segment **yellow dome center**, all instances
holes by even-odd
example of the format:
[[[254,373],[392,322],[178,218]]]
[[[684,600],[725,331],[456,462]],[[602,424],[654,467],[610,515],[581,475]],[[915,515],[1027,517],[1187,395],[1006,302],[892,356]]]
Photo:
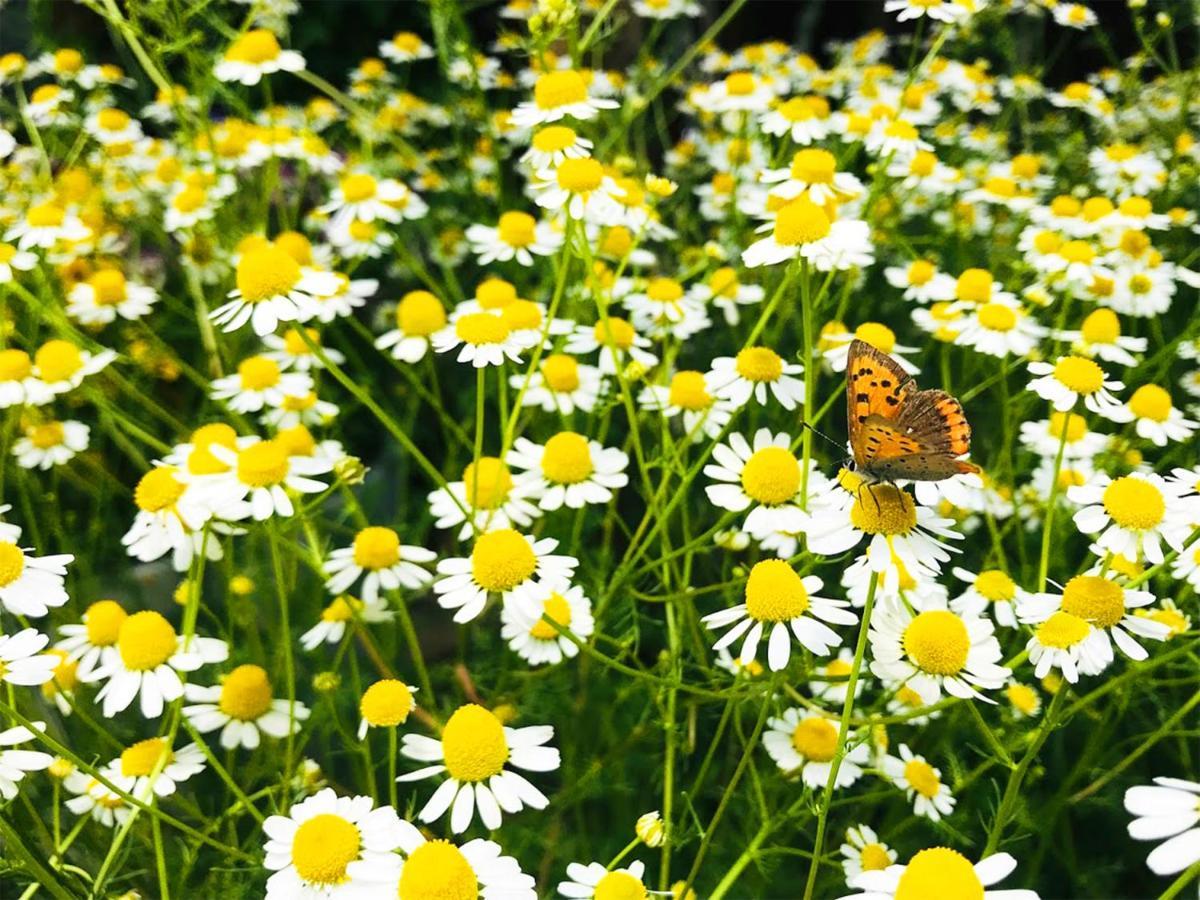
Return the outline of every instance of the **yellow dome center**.
[[[1063,611],[1095,625],[1100,628],[1108,628],[1120,622],[1125,614],[1125,600],[1124,591],[1121,586],[1101,576],[1081,575],[1071,579],[1064,588],[1061,605]]]
[[[168,466],[153,468],[143,476],[135,489],[134,500],[139,509],[149,512],[157,512],[171,507],[184,493],[186,486],[176,478],[176,468]]]
[[[820,763],[832,760],[835,754],[839,730],[825,717],[811,716],[800,721],[793,731],[791,741],[795,751],[807,760]]]
[[[252,445],[239,453],[237,459],[237,476],[242,483],[253,488],[267,487],[281,484],[288,475],[289,469],[287,450],[279,440],[265,440]]]
[[[464,782],[482,782],[501,772],[509,757],[509,750],[502,723],[492,712],[476,704],[468,704],[458,708],[447,722],[442,737],[444,762],[451,778]]]
[[[947,848],[938,847],[920,851],[909,862],[900,878],[896,889],[895,900],[929,900],[936,897],[940,900],[983,900],[985,894],[983,885],[970,862],[960,854]]]
[[[708,392],[703,373],[691,370],[684,370],[676,373],[672,378],[669,389],[669,403],[682,409],[692,411],[700,411],[708,408],[712,403],[712,397]]]
[[[1059,649],[1067,649],[1082,641],[1090,631],[1090,626],[1085,620],[1065,611],[1059,610],[1037,626],[1035,634],[1042,646]]]
[[[149,776],[159,761],[165,758],[164,766],[173,760],[173,754],[163,738],[155,737],[144,740],[132,745],[123,751],[120,757],[120,766],[122,775],[129,777]]]
[[[759,561],[752,569],[747,580],[745,592],[747,612],[750,617],[758,621],[774,622],[789,621],[800,616],[809,608],[809,597],[800,576],[786,561],[777,559]]]
[[[1138,388],[1131,397],[1128,404],[1135,416],[1157,422],[1166,422],[1169,418],[1172,411],[1172,403],[1170,395],[1164,388],[1154,384],[1145,384]]]
[[[1104,373],[1098,364],[1087,358],[1076,356],[1067,356],[1062,358],[1056,363],[1053,374],[1059,382],[1070,390],[1080,394],[1092,394],[1100,390],[1103,386]]]
[[[32,373],[33,362],[27,352],[17,349],[0,350],[0,381],[19,381],[29,377]]]
[[[918,614],[905,628],[902,639],[903,649],[912,662],[926,673],[947,676],[957,675],[966,665],[970,647],[970,637],[965,624],[959,616],[947,610],[928,610]]]
[[[790,501],[799,490],[801,479],[800,465],[792,453],[785,447],[770,446],[754,452],[742,469],[741,484],[747,495],[757,502],[768,505],[777,505]]]
[[[589,157],[582,158],[570,158],[563,160],[556,172],[556,180],[559,187],[571,193],[582,194],[593,191],[599,187],[603,179],[603,168],[599,162]]]
[[[474,546],[471,559],[474,580],[481,587],[490,592],[506,592],[528,580],[536,572],[537,558],[528,540],[513,529],[500,529],[480,536]]]
[[[790,170],[791,178],[809,184],[832,184],[836,170],[836,159],[828,150],[809,148],[799,151],[794,155]]]
[[[538,130],[533,136],[532,145],[535,149],[543,153],[552,153],[561,152],[575,145],[577,138],[576,132],[570,127],[558,125],[553,125]]]
[[[83,618],[85,622],[87,641],[97,647],[113,646],[118,640],[121,626],[127,617],[127,612],[115,601],[106,599],[92,603],[85,612]]]
[[[850,515],[853,526],[867,534],[902,535],[908,534],[917,526],[916,504],[910,494],[889,484],[875,484],[857,491]]]
[[[544,476],[552,483],[561,484],[573,484],[585,481],[593,474],[594,467],[587,438],[574,432],[562,432],[550,438],[545,445],[541,465]]]
[[[360,714],[370,725],[378,727],[392,727],[404,723],[415,704],[411,690],[407,685],[397,679],[384,679],[374,683],[364,693],[360,702]]]
[[[361,834],[357,826],[338,814],[322,813],[307,820],[298,827],[293,837],[292,852],[292,863],[301,879],[305,882],[326,886],[339,885],[349,880],[347,874],[347,866],[358,858],[362,843]]]
[[[210,446],[217,445],[232,450],[236,449],[237,434],[232,427],[224,423],[213,423],[196,429],[191,438],[193,449],[187,460],[188,471],[194,475],[218,474],[229,470],[229,466],[211,453]]]
[[[263,302],[279,296],[287,296],[295,287],[301,276],[300,265],[287,253],[273,245],[265,245],[248,251],[241,257],[236,270],[236,285],[244,301],[250,303]]]
[[[993,278],[989,270],[977,268],[968,268],[958,278],[956,284],[956,299],[966,302],[979,303],[988,302],[991,298],[993,283]]]
[[[68,380],[83,367],[83,358],[79,348],[65,340],[49,340],[39,348],[35,354],[34,360],[42,379],[49,383]]]
[[[102,306],[115,306],[126,300],[126,280],[124,275],[116,269],[103,269],[94,274],[89,280],[93,293],[95,303]]]
[[[1115,312],[1106,308],[1099,308],[1090,313],[1084,320],[1081,327],[1081,334],[1084,341],[1094,344],[1113,344],[1121,333],[1119,320]]]
[[[857,327],[855,331],[855,337],[873,346],[884,353],[889,353],[893,350],[896,340],[894,332],[883,324],[875,322],[867,322]]]
[[[400,330],[406,335],[422,337],[427,336],[443,328],[447,320],[446,312],[440,301],[432,293],[419,290],[407,293],[401,300],[397,307],[396,314],[397,324]]]
[[[992,331],[1007,332],[1015,328],[1018,320],[1017,311],[1003,304],[990,302],[981,306],[978,311],[978,322],[984,328]]]
[[[445,840],[433,840],[422,844],[410,853],[404,864],[399,882],[398,892],[399,900],[475,900],[478,896],[478,876],[464,855],[457,847]]]
[[[22,574],[25,568],[25,557],[23,551],[12,542],[1,542],[0,547],[0,587],[8,586],[18,579]]]
[[[510,327],[501,316],[487,312],[478,313],[469,313],[460,317],[455,324],[455,331],[460,340],[475,346],[503,343],[510,335]]]
[[[398,535],[393,529],[377,526],[371,526],[358,531],[353,543],[353,558],[356,565],[369,569],[383,569],[394,565],[400,561],[400,540]]]
[[[738,374],[747,380],[754,382],[772,382],[778,380],[783,373],[783,360],[776,352],[766,347],[750,347],[739,351],[736,358],[735,367]]]
[[[1016,586],[1013,580],[1003,571],[993,569],[980,572],[975,581],[974,585],[977,592],[986,599],[992,602],[1010,602],[1016,597]]]
[[[780,208],[777,213],[773,232],[775,241],[782,246],[794,246],[816,242],[828,236],[831,230],[831,220],[823,209],[805,198],[800,198]]]
[[[218,706],[222,712],[234,719],[242,721],[254,721],[270,710],[273,698],[271,685],[267,673],[262,667],[250,663],[236,668],[227,675],[222,683]]]
[[[646,888],[642,881],[625,871],[614,871],[608,873],[601,878],[594,889],[593,900],[646,900],[648,893]]]
[[[1104,509],[1120,527],[1130,530],[1141,531],[1155,528],[1162,522],[1166,511],[1165,499],[1159,488],[1152,483],[1135,475],[1115,479],[1105,489],[1102,500]]]
[[[478,462],[469,464],[464,471],[463,479],[467,503],[478,509],[492,510],[502,506],[513,486],[513,480],[507,467],[500,459],[493,457],[481,457]]]
[[[248,32],[236,40],[225,53],[228,60],[255,65],[274,60],[280,55],[281,48],[275,35],[266,29],[255,29]]]
[[[176,652],[178,644],[177,633],[170,623],[158,612],[147,610],[128,615],[121,623],[117,641],[118,650],[126,668],[133,671],[150,671],[163,664]]]
[[[501,215],[497,227],[500,240],[513,247],[526,247],[534,242],[535,236],[536,221],[533,216],[523,212],[511,211]]]
[[[535,104],[542,110],[551,110],[587,101],[587,85],[582,75],[573,69],[546,73],[538,77],[534,89]]]
[[[914,790],[921,795],[927,798],[932,798],[938,794],[941,786],[940,777],[932,766],[922,760],[914,759],[905,764],[904,776]]]
[[[569,628],[572,618],[570,605],[564,597],[557,593],[553,593],[544,601],[542,615],[554,621],[565,629]],[[549,623],[539,618],[530,629],[530,634],[533,638],[541,640],[553,640],[559,638],[559,632]]]
[[[618,317],[609,317],[606,321],[602,320],[595,325],[593,333],[596,341],[604,346],[610,345],[610,334],[611,336],[611,345],[620,350],[627,350],[633,346],[635,335],[633,327],[625,320]]]
[[[578,362],[572,357],[565,354],[552,354],[544,359],[541,365],[541,370],[545,384],[551,390],[558,393],[570,393],[578,389],[580,385]]]

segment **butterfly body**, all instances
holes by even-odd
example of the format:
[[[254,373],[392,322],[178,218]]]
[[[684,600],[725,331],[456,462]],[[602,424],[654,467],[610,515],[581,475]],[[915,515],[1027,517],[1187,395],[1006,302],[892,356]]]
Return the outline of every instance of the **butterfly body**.
[[[971,431],[960,402],[942,390],[919,390],[913,379],[895,360],[866,342],[855,339],[850,346],[847,367],[847,417],[850,442],[855,469],[867,482],[904,480],[921,481],[939,481],[957,474],[980,472],[978,466],[957,458],[969,451]]]

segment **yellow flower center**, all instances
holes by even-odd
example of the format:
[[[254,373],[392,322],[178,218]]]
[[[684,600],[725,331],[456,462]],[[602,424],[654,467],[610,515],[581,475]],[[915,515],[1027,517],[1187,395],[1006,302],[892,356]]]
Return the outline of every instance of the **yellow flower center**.
[[[1102,500],[1104,509],[1121,528],[1137,531],[1152,529],[1162,523],[1166,510],[1165,499],[1157,486],[1146,480],[1133,475],[1115,479],[1105,489]]]
[[[1089,222],[1094,222],[1099,220],[1112,213],[1115,208],[1112,202],[1106,198],[1102,197],[1092,197],[1084,201],[1081,209],[1084,219]]]
[[[956,299],[966,302],[979,303],[988,302],[991,298],[993,283],[993,278],[989,270],[977,268],[968,268],[958,278],[956,284]]]
[[[289,472],[288,455],[284,446],[278,440],[264,440],[250,446],[237,455],[237,476],[242,483],[254,488],[260,488],[281,484]]]
[[[321,616],[322,621],[331,622],[345,622],[350,620],[363,609],[364,605],[361,601],[347,595],[342,595],[337,597],[322,611]]]
[[[488,278],[476,287],[475,298],[482,308],[486,310],[498,310],[508,305],[517,299],[516,287],[504,279],[494,278]]]
[[[801,578],[787,562],[779,559],[771,559],[758,562],[751,570],[746,584],[745,595],[748,615],[758,621],[776,622],[789,621],[802,615],[809,607],[809,597]]]
[[[176,478],[176,468],[168,466],[153,468],[143,476],[135,489],[134,500],[139,509],[153,513],[169,508],[181,497],[187,487]]]
[[[371,526],[358,531],[353,543],[353,558],[356,565],[370,569],[382,569],[395,565],[400,559],[400,542],[398,534],[390,528],[375,526]]]
[[[1073,614],[1060,610],[1053,614],[1036,628],[1036,637],[1041,644],[1046,647],[1061,649],[1068,649],[1086,638],[1090,630],[1088,622]]]
[[[193,212],[200,208],[206,202],[206,193],[202,187],[193,185],[187,187],[176,195],[172,202],[173,208],[182,213],[188,213]]]
[[[535,149],[543,153],[551,153],[560,152],[572,147],[576,142],[578,134],[570,127],[558,125],[553,125],[538,130],[533,136],[532,145]]]
[[[534,100],[539,109],[550,110],[587,101],[587,85],[582,75],[573,69],[546,73],[538,77],[534,89]]]
[[[618,225],[610,228],[605,234],[599,251],[611,257],[623,258],[628,254],[633,245],[633,235],[627,227]]]
[[[1027,179],[1032,178],[1037,175],[1040,169],[1040,162],[1037,156],[1023,153],[1014,157],[1011,164],[1011,171],[1016,178]]]
[[[236,272],[236,285],[244,301],[248,303],[258,303],[280,296],[287,296],[295,287],[301,276],[300,265],[287,253],[273,245],[267,245],[247,251],[239,261]]]
[[[1003,571],[993,569],[980,572],[975,581],[974,586],[977,592],[986,599],[992,602],[1010,602],[1016,597],[1016,586],[1013,580]]]
[[[1056,253],[1062,246],[1063,242],[1059,235],[1052,231],[1041,231],[1034,237],[1033,244],[1036,251],[1042,254],[1047,254]]]
[[[1006,688],[1006,696],[1017,710],[1027,715],[1031,715],[1037,710],[1039,703],[1038,693],[1031,687],[1023,684],[1013,683]]]
[[[51,228],[61,226],[65,218],[65,211],[54,203],[47,203],[31,207],[26,214],[27,221],[30,226],[38,228]]]
[[[1121,586],[1101,576],[1081,575],[1071,579],[1064,588],[1061,604],[1061,610],[1102,628],[1107,628],[1119,623],[1125,614],[1125,595]]]
[[[77,373],[83,365],[83,358],[79,349],[74,345],[64,340],[50,340],[41,346],[35,354],[34,361],[43,380],[50,383],[67,380]]]
[[[493,457],[481,457],[477,463],[468,464],[463,475],[463,480],[467,502],[478,509],[492,510],[498,508],[506,501],[513,486],[513,480],[507,467],[500,459]]]
[[[1081,327],[1081,334],[1085,342],[1095,344],[1113,344],[1121,333],[1119,320],[1115,312],[1106,308],[1099,308],[1088,315],[1084,320]]]
[[[222,684],[218,705],[221,712],[234,719],[242,721],[254,721],[266,713],[272,706],[272,689],[266,672],[261,666],[246,664],[233,669],[225,678]]]
[[[790,171],[792,179],[798,180],[807,184],[832,184],[836,169],[836,159],[828,150],[810,148],[798,151],[793,158]]]
[[[555,592],[544,601],[542,614],[557,623],[564,628],[569,628],[572,618],[571,609],[565,598]],[[546,641],[558,638],[559,632],[549,623],[539,618],[530,629],[530,634],[533,638]]]
[[[651,280],[647,286],[646,291],[647,297],[653,301],[665,304],[675,302],[682,298],[684,291],[682,286],[677,280],[663,277],[659,277]]]
[[[523,212],[511,211],[501,215],[498,224],[499,239],[503,242],[514,247],[526,247],[534,242],[536,222],[533,216]]]
[[[589,157],[565,159],[559,166],[556,173],[556,179],[559,187],[571,193],[583,194],[597,189],[603,181],[603,168],[599,162]]]
[[[906,764],[904,771],[905,778],[916,792],[927,798],[933,798],[939,792],[941,785],[940,777],[931,765],[919,759],[913,759]],[[941,894],[935,895],[940,898]]]
[[[851,509],[851,523],[859,530],[867,534],[900,535],[908,534],[916,527],[917,519],[915,502],[910,494],[889,484],[875,484],[857,491],[855,501]]]
[[[933,277],[936,271],[933,264],[925,260],[917,260],[911,263],[907,271],[907,277],[908,281],[911,285],[918,286],[928,283]]]
[[[509,750],[502,723],[492,712],[476,704],[468,704],[458,708],[446,724],[442,737],[444,762],[451,778],[464,782],[482,782],[501,772],[509,757]]]
[[[706,409],[712,404],[713,400],[707,389],[704,376],[701,372],[691,370],[679,371],[673,376],[669,389],[669,403],[689,411],[698,411]]]
[[[106,599],[92,603],[85,612],[83,618],[85,623],[87,640],[92,645],[98,647],[107,647],[117,643],[122,625],[127,617],[127,612],[115,601]]]
[[[891,329],[881,323],[873,322],[867,322],[857,327],[855,331],[855,337],[871,345],[885,353],[890,353],[895,345],[895,334]]]
[[[603,319],[595,325],[593,332],[595,340],[602,345],[609,346],[611,337],[611,345],[620,350],[627,350],[633,346],[635,335],[634,329],[626,320],[616,317],[608,317],[607,322]]]
[[[1064,425],[1067,431],[1066,439],[1069,444],[1077,442],[1086,436],[1088,432],[1085,419],[1080,415],[1073,413],[1064,413],[1055,411],[1050,414],[1048,432],[1054,439],[1061,439]]]
[[[384,679],[374,683],[364,693],[360,702],[360,714],[370,725],[378,727],[391,727],[404,723],[415,704],[410,688],[401,681],[394,679]]]
[[[248,32],[236,40],[226,51],[226,59],[237,62],[252,64],[261,64],[276,59],[282,50],[275,35],[266,29],[255,29]]]
[[[1151,245],[1150,238],[1143,232],[1130,229],[1124,232],[1121,237],[1119,245],[1122,252],[1134,258],[1140,257]]]
[[[276,247],[289,255],[300,265],[311,265],[314,259],[312,245],[308,238],[296,231],[287,231],[279,233],[273,242]]]
[[[592,895],[595,900],[645,900],[648,896],[647,889],[641,880],[624,871],[613,871],[603,876],[597,884]]]
[[[1080,394],[1092,394],[1103,388],[1104,373],[1098,364],[1087,358],[1076,356],[1065,356],[1056,363],[1053,374],[1059,382],[1070,390]]]
[[[886,869],[892,864],[892,859],[883,845],[876,843],[864,845],[860,853],[860,865],[864,871],[874,871]]]
[[[931,674],[949,676],[958,674],[966,664],[970,647],[970,637],[965,624],[959,616],[947,610],[928,610],[918,614],[905,628],[902,639],[903,648],[907,656],[923,671]]]
[[[126,300],[126,280],[124,275],[116,269],[103,269],[94,274],[89,280],[93,292],[95,303],[104,306],[114,306]]]
[[[978,311],[978,321],[983,328],[993,331],[1002,332],[1009,332],[1016,326],[1018,319],[1016,311],[1009,307],[999,303],[989,302],[980,307]]]
[[[542,313],[541,308],[536,302],[518,298],[501,310],[501,318],[511,331],[537,329],[541,327],[542,321]]]
[[[341,179],[339,185],[345,200],[349,203],[359,203],[370,199],[375,196],[378,188],[376,180],[373,176],[365,173],[353,173]]]
[[[835,755],[838,736],[838,730],[828,719],[818,716],[811,716],[800,721],[793,731],[791,738],[792,745],[797,752],[808,760],[816,762],[829,762]]]
[[[770,446],[754,452],[743,468],[741,475],[741,484],[747,495],[758,502],[767,505],[778,505],[791,500],[799,490],[801,478],[800,466],[792,453],[785,447]]]
[[[466,858],[456,846],[444,840],[432,840],[420,845],[408,857],[404,864],[399,882],[398,893],[400,900],[475,900],[478,896],[478,877]]]
[[[1071,263],[1091,263],[1095,257],[1095,250],[1086,241],[1078,240],[1072,240],[1063,244],[1059,249],[1059,255]]]
[[[509,336],[510,328],[502,317],[488,312],[469,313],[460,317],[455,324],[455,332],[461,341],[474,345],[482,345],[503,343]]]
[[[940,900],[983,900],[985,895],[984,888],[971,863],[963,855],[947,848],[938,847],[920,851],[909,862],[897,885],[895,900],[927,900],[936,896]]]
[[[737,373],[747,380],[754,382],[772,382],[778,380],[783,373],[783,360],[776,352],[766,347],[750,347],[742,350],[737,354],[735,366]]]
[[[231,450],[236,449],[237,434],[232,427],[224,423],[214,423],[197,428],[190,439],[194,449],[188,458],[187,465],[188,471],[194,475],[218,474],[229,470],[229,466],[211,453],[210,447],[215,444]]]
[[[727,76],[724,81],[727,95],[732,96],[744,96],[752,94],[756,87],[756,82],[754,76],[748,72],[736,72]]]
[[[396,318],[399,329],[406,335],[424,337],[442,329],[447,321],[446,312],[440,301],[431,293],[421,290],[408,292],[397,305]]]
[[[1131,397],[1128,404],[1130,409],[1137,417],[1151,420],[1157,422],[1166,422],[1172,411],[1172,403],[1170,395],[1164,388],[1153,384],[1147,384],[1138,388]]]
[[[57,421],[50,421],[33,426],[26,434],[34,447],[45,450],[59,445],[64,441],[65,432],[63,424]]]
[[[70,48],[64,48],[59,50],[55,51],[53,58],[55,71],[64,74],[78,72],[83,66],[84,62],[82,54],[77,50]]]
[[[552,391],[560,393],[570,393],[578,389],[580,385],[578,362],[572,357],[565,354],[553,354],[545,358],[541,365],[541,370],[545,383]]]
[[[8,586],[19,578],[25,569],[25,557],[23,551],[11,542],[2,542],[0,546],[0,587]]]
[[[339,815],[323,812],[307,820],[298,827],[293,837],[292,863],[302,881],[322,885],[337,885],[348,881],[347,866],[358,858],[362,843],[361,833],[356,825]]]
[[[174,758],[171,750],[164,739],[157,737],[144,740],[132,745],[123,751],[120,757],[121,772],[123,776],[132,777],[148,776],[165,756],[164,766],[170,763]]]
[[[129,115],[120,109],[110,108],[106,108],[99,111],[97,115],[97,125],[101,130],[119,132],[126,128],[130,121]]]
[[[782,246],[794,246],[818,241],[828,236],[831,230],[831,220],[823,209],[805,198],[800,198],[780,208],[777,213],[773,232],[775,241]]]
[[[153,670],[167,661],[176,651],[178,644],[177,633],[171,624],[159,612],[148,610],[135,613],[123,619],[119,629],[117,641],[118,650],[126,668],[135,671]]]
[[[587,438],[574,432],[562,432],[553,436],[546,442],[541,464],[543,473],[549,482],[560,484],[574,484],[587,480],[593,473],[594,467]]]
[[[528,540],[513,529],[500,529],[480,536],[474,546],[471,559],[473,576],[476,583],[487,591],[506,592],[528,580],[536,571],[537,559]]]
[[[0,350],[0,381],[20,381],[30,376],[32,372],[32,360],[27,352],[17,349]]]
[[[1012,179],[1001,177],[994,177],[986,180],[983,185],[983,189],[996,196],[1003,198],[1014,198],[1017,194],[1017,188],[1016,184]]]

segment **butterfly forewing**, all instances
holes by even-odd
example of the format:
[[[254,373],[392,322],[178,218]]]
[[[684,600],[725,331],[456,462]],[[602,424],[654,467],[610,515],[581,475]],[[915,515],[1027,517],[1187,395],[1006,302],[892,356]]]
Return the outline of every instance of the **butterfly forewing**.
[[[864,462],[862,455],[864,425],[871,416],[878,416],[886,420],[896,419],[905,404],[905,398],[917,390],[911,377],[890,357],[864,341],[856,339],[851,343],[847,364],[847,415],[850,443],[857,464],[861,467]]]

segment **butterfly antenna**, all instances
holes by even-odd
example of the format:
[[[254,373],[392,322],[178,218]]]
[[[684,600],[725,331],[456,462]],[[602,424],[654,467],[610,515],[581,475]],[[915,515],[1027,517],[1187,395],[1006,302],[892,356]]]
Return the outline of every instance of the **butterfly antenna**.
[[[843,444],[833,439],[814,427],[811,423],[806,421],[801,424],[833,446],[837,448],[840,452],[846,450]]]

